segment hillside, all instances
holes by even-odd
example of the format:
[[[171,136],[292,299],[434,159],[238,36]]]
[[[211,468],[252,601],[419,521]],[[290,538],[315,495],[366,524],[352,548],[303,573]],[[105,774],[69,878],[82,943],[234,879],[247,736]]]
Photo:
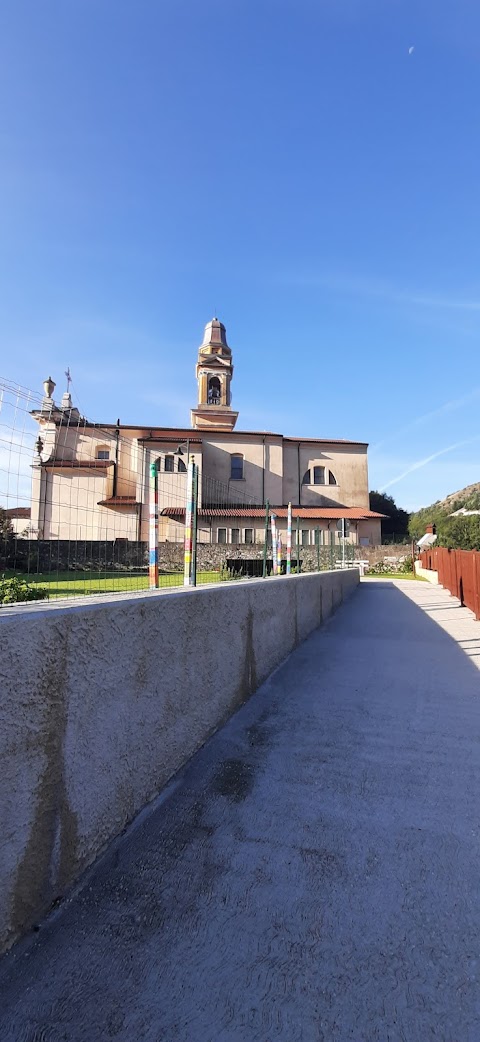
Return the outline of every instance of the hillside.
[[[409,534],[413,539],[417,539],[424,534],[427,523],[435,523],[437,531],[438,544],[455,548],[474,549],[480,549],[480,516],[451,517],[453,513],[461,507],[471,510],[480,510],[480,481],[469,485],[462,489],[452,493],[440,500],[411,514],[409,522]]]
[[[462,505],[468,509],[480,509],[480,482],[471,484],[460,490],[451,494],[434,504],[435,507],[440,507],[447,512],[451,513]]]

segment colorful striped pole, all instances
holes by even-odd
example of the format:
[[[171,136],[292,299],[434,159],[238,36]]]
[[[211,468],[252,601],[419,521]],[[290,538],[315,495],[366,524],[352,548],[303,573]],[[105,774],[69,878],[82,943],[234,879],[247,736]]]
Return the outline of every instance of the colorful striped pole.
[[[192,553],[191,576],[191,585],[197,586],[197,531],[198,509],[198,465],[194,463],[193,489],[192,492],[192,506],[193,510],[192,523]]]
[[[154,589],[158,588],[158,460],[150,464],[149,493],[149,588]]]
[[[276,515],[272,513],[271,518],[271,524],[272,546],[272,556],[273,574],[277,576],[277,546],[276,523]]]
[[[192,547],[193,543],[192,536],[193,500],[194,474],[194,462],[192,457],[188,464],[185,521],[184,558],[184,586],[188,586],[192,585]]]
[[[281,575],[282,561],[282,541],[280,531],[277,538],[277,574]]]
[[[292,507],[291,503],[288,504],[287,521],[287,531],[286,554],[286,573],[287,575],[291,574],[291,559],[292,537]]]

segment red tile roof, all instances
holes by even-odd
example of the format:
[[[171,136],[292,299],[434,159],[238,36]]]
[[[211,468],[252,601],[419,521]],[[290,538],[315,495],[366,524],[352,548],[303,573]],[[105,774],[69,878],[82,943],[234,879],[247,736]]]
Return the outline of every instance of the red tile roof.
[[[106,506],[106,507],[121,506],[134,507],[141,506],[141,503],[136,500],[135,496],[113,496],[102,501],[99,501],[97,505]]]
[[[58,459],[51,459],[42,463],[42,467],[48,469],[89,469],[102,470],[114,465],[112,460],[80,460]]]
[[[292,507],[292,518],[296,518],[317,520],[322,519],[336,520],[342,518],[354,520],[380,519],[387,516],[364,508],[321,508]],[[230,517],[265,518],[266,508],[255,506],[251,507],[200,508],[198,512],[200,517]],[[185,516],[185,508],[178,506],[163,508],[161,515],[173,518]],[[274,514],[279,518],[287,518],[287,507],[270,507],[270,514]]]
[[[8,518],[31,518],[31,509],[24,507],[17,507],[15,508],[6,508],[4,512]]]

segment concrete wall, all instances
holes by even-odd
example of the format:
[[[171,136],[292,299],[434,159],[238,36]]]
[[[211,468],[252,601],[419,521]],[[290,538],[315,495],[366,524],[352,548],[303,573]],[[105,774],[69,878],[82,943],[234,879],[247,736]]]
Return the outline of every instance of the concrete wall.
[[[426,569],[422,567],[419,561],[415,561],[414,566],[415,570],[415,574],[420,577],[425,579],[434,585],[438,585],[438,572],[436,571]]]
[[[50,605],[0,610],[0,833],[2,837],[0,872],[0,947],[5,947],[40,918],[106,845],[163,786],[204,741],[264,681],[274,668],[353,591],[359,580],[357,570],[222,584],[195,590],[100,599],[66,607]]]

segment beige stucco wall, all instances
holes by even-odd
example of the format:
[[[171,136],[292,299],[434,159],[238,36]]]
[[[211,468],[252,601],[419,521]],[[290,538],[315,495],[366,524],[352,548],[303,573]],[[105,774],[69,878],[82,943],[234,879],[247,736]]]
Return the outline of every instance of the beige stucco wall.
[[[349,445],[344,447],[333,444],[300,442],[300,469],[298,443],[285,441],[283,451],[284,461],[283,502],[299,503],[299,469],[301,482],[307,469],[320,465],[333,472],[337,481],[337,485],[302,485],[300,493],[302,506],[326,506],[338,504],[369,508],[367,453],[366,447]]]
[[[368,539],[368,545],[373,546],[377,546],[381,544],[381,521],[379,520],[371,519],[358,522],[358,542],[361,543],[363,539]]]
[[[92,540],[118,538],[137,538],[131,532],[127,519],[117,517],[105,508],[99,508],[98,503],[105,498],[109,480],[105,472],[86,472],[44,470],[42,474],[42,500],[39,513],[38,526],[46,539]]]
[[[264,681],[274,668],[354,590],[359,580],[357,569],[219,585],[187,591],[98,598],[72,606],[22,606],[1,610],[2,678],[0,705],[0,829],[3,843],[0,864],[0,947],[5,946],[48,911],[84,869],[238,706]]]
[[[224,486],[226,500],[237,493],[240,499],[244,496],[253,498],[256,504],[261,504],[266,499],[278,505],[282,502],[282,443],[280,438],[265,437],[265,447],[263,436],[253,437],[244,437],[240,434],[234,438],[224,438],[220,435],[213,436],[203,443],[204,478],[203,487],[205,500],[214,493],[219,501],[223,494],[223,489],[213,487],[215,482]],[[231,480],[231,456],[236,453],[244,456],[244,480]]]

